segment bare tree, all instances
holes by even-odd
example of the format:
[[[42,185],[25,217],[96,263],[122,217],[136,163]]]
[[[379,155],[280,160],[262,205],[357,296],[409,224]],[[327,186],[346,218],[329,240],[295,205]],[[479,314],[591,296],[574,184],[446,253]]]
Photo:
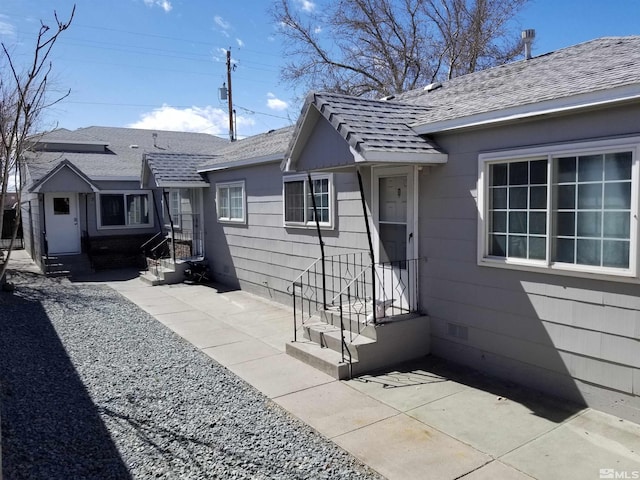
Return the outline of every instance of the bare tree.
[[[318,89],[361,96],[378,97],[402,92],[423,85],[510,61],[520,54],[521,41],[517,32],[509,32],[509,25],[528,0],[318,0],[317,4],[295,0],[278,0],[271,11],[285,45],[285,57],[290,59],[281,72],[285,81],[305,89]]]
[[[75,4],[67,21],[61,21],[54,10],[55,26],[52,28],[41,22],[34,47],[32,56],[26,64],[20,66],[13,58],[6,43],[1,43],[0,58],[6,66],[0,74],[0,225],[0,233],[3,227],[4,211],[9,186],[15,187],[18,205],[15,211],[16,216],[9,246],[4,256],[0,250],[0,284],[4,281],[7,266],[20,224],[20,204],[22,189],[24,182],[22,159],[25,152],[33,140],[35,126],[45,110],[68,96],[70,91],[52,100],[48,98],[49,86],[49,79],[52,69],[50,58],[51,52],[61,33],[69,28],[75,13]]]

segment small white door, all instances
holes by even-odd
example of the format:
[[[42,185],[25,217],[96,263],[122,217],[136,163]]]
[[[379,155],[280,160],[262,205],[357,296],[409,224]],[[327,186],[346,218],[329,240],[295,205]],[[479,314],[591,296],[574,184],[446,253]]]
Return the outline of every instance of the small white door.
[[[79,219],[78,218],[78,197],[77,193],[45,193],[45,212],[46,236],[48,244],[48,253],[61,255],[68,254],[77,254],[81,251]]]
[[[416,294],[417,290],[416,231],[414,170],[411,166],[402,168],[383,168],[375,169],[373,178],[374,192],[374,218],[377,235],[376,242],[376,261],[379,265],[375,272],[378,278],[377,301],[386,301],[388,306],[387,314],[398,314],[413,311],[417,303]]]

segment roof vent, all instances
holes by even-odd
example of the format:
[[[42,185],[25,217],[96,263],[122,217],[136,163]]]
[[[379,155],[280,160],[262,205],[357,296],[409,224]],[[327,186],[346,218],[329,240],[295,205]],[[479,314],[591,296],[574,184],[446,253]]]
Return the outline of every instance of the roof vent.
[[[424,87],[424,91],[429,92],[430,92],[442,87],[442,83],[438,82],[434,82],[429,84]]]
[[[381,98],[380,100],[383,101],[393,100],[395,97],[395,95],[391,94],[393,95],[389,95]]]
[[[133,144],[129,146],[129,148],[134,149],[135,149],[139,148],[139,145],[135,144]]]
[[[532,47],[533,41],[535,37],[535,29],[527,29],[522,31],[521,36],[523,41],[525,49],[525,58],[528,60],[532,58]]]

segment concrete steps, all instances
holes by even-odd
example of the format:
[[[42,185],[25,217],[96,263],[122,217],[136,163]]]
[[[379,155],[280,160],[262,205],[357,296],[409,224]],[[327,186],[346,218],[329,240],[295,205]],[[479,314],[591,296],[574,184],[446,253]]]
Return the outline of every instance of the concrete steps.
[[[154,286],[156,285],[173,284],[184,282],[184,273],[188,266],[187,261],[180,261],[174,262],[170,259],[162,259],[156,260],[152,259],[148,259],[147,263],[149,266],[148,270],[141,273],[139,278],[144,282]]]
[[[338,379],[345,379],[428,355],[430,351],[430,338],[429,317],[417,314],[410,314],[385,318],[376,325],[363,325],[351,320],[343,319],[345,326],[345,353],[343,362],[341,329],[339,315],[330,311],[321,311],[299,329],[299,340],[286,343],[286,353]]]

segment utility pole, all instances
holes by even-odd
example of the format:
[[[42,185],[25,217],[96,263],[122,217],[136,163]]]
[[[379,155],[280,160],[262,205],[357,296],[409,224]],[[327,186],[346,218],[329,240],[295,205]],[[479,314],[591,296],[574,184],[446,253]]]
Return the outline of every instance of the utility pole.
[[[228,103],[229,125],[229,136],[231,142],[235,141],[234,125],[233,118],[234,117],[233,113],[232,92],[231,73],[232,69],[231,60],[231,52],[230,47],[227,51],[227,72],[228,94]]]

